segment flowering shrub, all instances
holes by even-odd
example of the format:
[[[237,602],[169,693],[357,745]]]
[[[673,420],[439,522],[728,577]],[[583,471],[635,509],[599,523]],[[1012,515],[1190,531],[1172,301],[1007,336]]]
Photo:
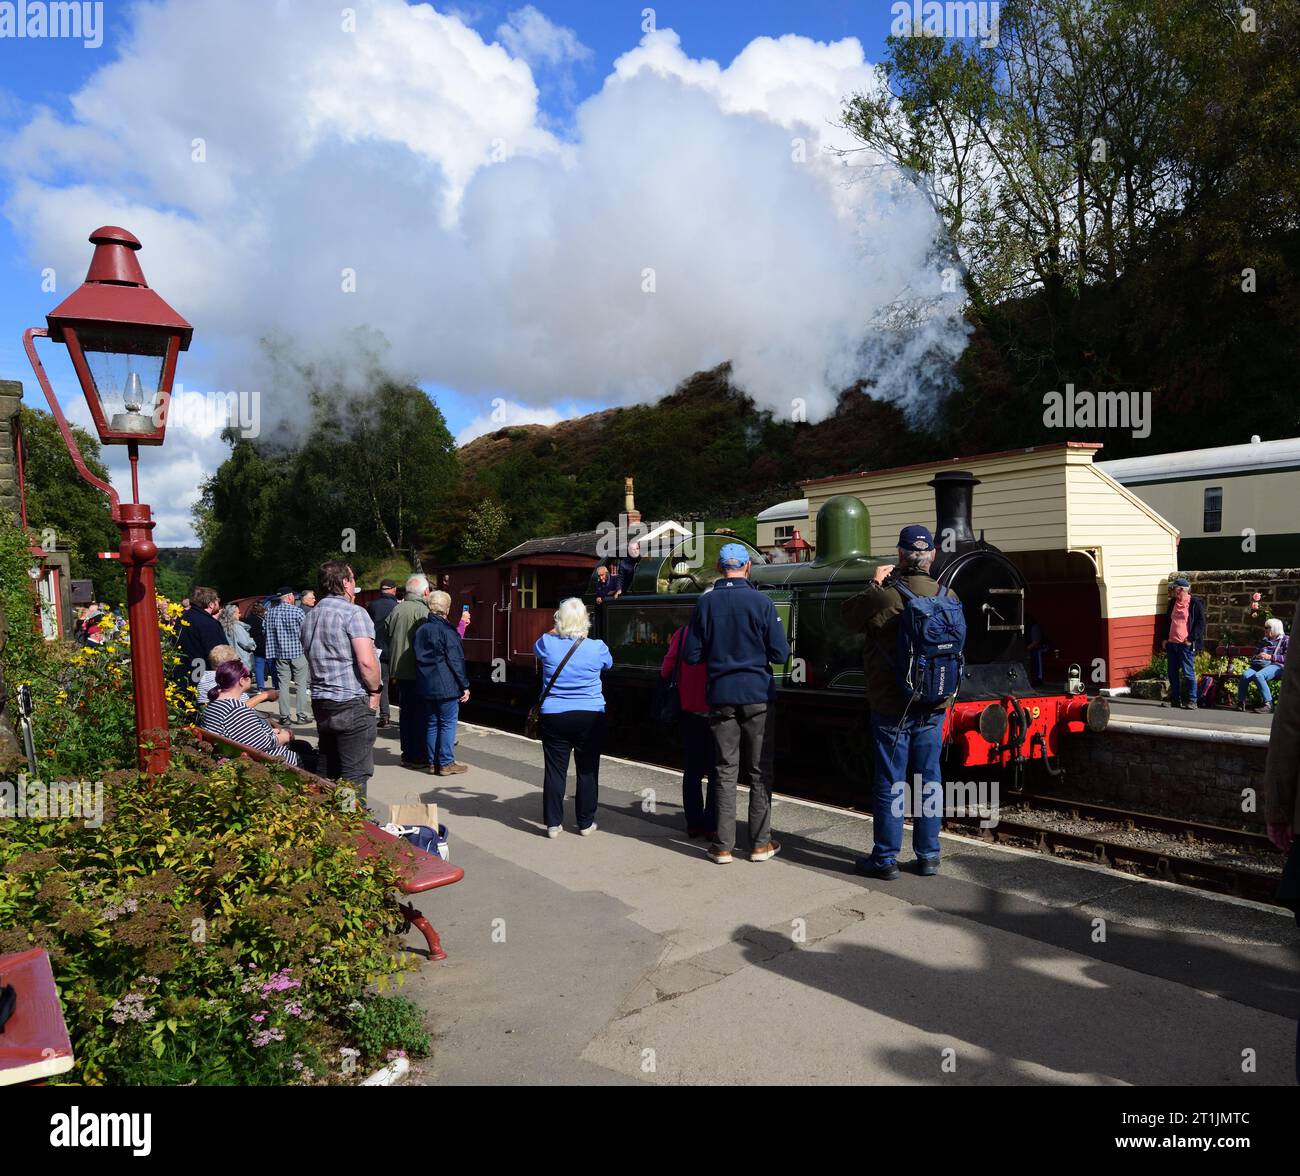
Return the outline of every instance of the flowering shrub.
[[[105,637],[104,645],[79,647],[67,642],[46,642],[30,625],[33,601],[27,570],[32,561],[28,548],[36,539],[11,524],[0,523],[0,605],[9,624],[3,655],[5,685],[11,697],[20,685],[29,685],[33,699],[33,732],[41,774],[51,779],[99,778],[106,769],[133,766],[136,759],[129,630],[125,619],[106,617],[100,625]],[[180,662],[176,630],[181,610],[179,605],[160,600],[161,632],[164,669],[169,671]],[[169,722],[175,727],[193,722],[194,708],[188,693],[168,684]]]
[[[329,1081],[348,1068],[338,1051],[352,1046],[354,1006],[374,985],[384,987],[410,964],[393,929],[402,922],[393,895],[399,862],[385,853],[359,860],[353,843],[361,820],[284,768],[221,758],[181,737],[167,773],[153,778],[127,769],[105,773],[102,825],[71,819],[0,819],[0,954],[39,945],[50,953],[77,1059],[74,1080],[90,1083],[280,1083]],[[385,1051],[408,1041],[383,1032],[367,1035],[359,1054],[363,1064],[383,1063]]]

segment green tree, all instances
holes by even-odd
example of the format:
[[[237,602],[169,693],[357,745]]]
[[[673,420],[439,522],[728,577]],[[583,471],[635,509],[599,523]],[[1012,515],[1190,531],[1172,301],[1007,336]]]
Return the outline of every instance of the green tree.
[[[74,466],[53,415],[23,406],[19,411],[25,451],[24,476],[29,527],[42,539],[49,531],[58,544],[68,546],[72,577],[93,580],[96,598],[115,605],[125,600],[125,578],[118,562],[98,560],[98,551],[116,551],[120,538],[107,495],[84,482]],[[109,474],[100,457],[100,441],[75,425],[71,430],[90,471],[107,482]]]

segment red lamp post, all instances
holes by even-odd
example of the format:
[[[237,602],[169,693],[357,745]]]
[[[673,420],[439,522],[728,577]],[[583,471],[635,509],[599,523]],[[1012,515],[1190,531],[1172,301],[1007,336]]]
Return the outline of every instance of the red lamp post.
[[[141,247],[138,238],[120,228],[106,225],[89,236],[95,248],[85,282],[47,316],[48,328],[29,328],[24,335],[24,347],[80,477],[109,496],[113,518],[121,530],[120,558],[126,571],[137,742],[140,768],[155,773],[165,769],[169,761],[168,717],[155,590],[156,546],[150,535],[154,525],[149,506],[138,501],[138,445],[162,445],[178,352],[189,348],[193,328],[147,285],[135,254]],[[115,489],[88,470],[35,350],[34,339],[43,336],[66,345],[102,444],[126,444],[131,465],[133,502],[122,504]]]
[[[812,547],[807,541],[803,539],[799,530],[795,528],[792,538],[783,545],[784,549],[789,553],[791,562],[808,562],[812,555]]]

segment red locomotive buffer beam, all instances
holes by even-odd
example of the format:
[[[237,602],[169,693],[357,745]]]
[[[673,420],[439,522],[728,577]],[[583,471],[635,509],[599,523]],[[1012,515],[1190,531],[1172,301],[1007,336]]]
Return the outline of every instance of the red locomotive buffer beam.
[[[1081,694],[1022,698],[1008,697],[995,701],[957,702],[947,713],[944,736],[951,746],[954,761],[962,766],[1007,765],[1032,760],[1051,761],[1060,753],[1061,739],[1088,731],[1101,732],[1109,721],[1109,703],[1103,698],[1091,698]]]

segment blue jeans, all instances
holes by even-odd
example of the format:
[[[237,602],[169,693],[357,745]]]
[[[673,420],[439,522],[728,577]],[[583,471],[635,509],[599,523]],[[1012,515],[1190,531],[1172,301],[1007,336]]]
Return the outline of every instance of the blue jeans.
[[[268,668],[274,669],[273,664],[264,656],[254,656],[252,670],[257,691],[265,690]]]
[[[1169,703],[1177,706],[1182,700],[1182,678],[1187,680],[1187,700],[1194,703],[1197,701],[1197,685],[1194,669],[1194,651],[1191,646],[1181,643],[1166,642],[1170,688]]]
[[[1258,686],[1264,704],[1271,705],[1273,696],[1267,682],[1280,674],[1282,667],[1269,663],[1259,670],[1249,668],[1243,673],[1239,690],[1239,703],[1245,704],[1250,683],[1254,681]]]
[[[904,816],[910,813],[913,818],[912,848],[918,860],[938,862],[940,855],[939,835],[944,805],[940,761],[944,712],[940,710],[899,718],[871,713],[871,725],[874,747],[873,830],[875,844],[871,856],[872,864],[885,867],[895,862],[902,847]]]
[[[445,767],[455,760],[454,749],[460,699],[454,697],[449,699],[425,700],[426,716],[426,744],[428,760],[434,767]]]
[[[429,703],[418,696],[418,683],[414,679],[400,680],[399,711],[399,739],[401,751],[401,759],[404,763],[425,764],[430,761],[426,743],[428,732],[428,711]]]

